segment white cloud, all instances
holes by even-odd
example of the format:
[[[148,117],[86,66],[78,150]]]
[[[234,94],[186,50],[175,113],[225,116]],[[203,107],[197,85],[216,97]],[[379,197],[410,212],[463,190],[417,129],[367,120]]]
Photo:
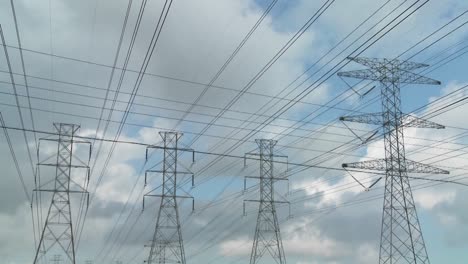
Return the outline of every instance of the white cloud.
[[[338,242],[328,239],[320,237],[320,234],[315,234],[307,233],[307,238],[303,237],[299,237],[283,239],[283,246],[285,251],[292,255],[313,256],[313,257],[324,258],[338,257],[348,254],[340,247]],[[223,241],[220,245],[221,254],[225,256],[245,256],[250,254],[252,248],[253,240],[245,239],[238,239]],[[265,256],[267,259],[269,256]]]
[[[252,241],[248,239],[244,238],[240,238],[238,239],[225,241],[220,244],[220,250],[222,255],[227,256],[236,256],[249,254],[252,246]]]
[[[414,194],[414,198],[416,203],[422,208],[428,210],[430,210],[439,205],[443,203],[449,203],[453,202],[456,194],[456,192],[454,191],[439,192],[435,190],[420,190]]]
[[[375,263],[379,256],[378,247],[378,245],[368,244],[362,244],[364,245],[360,245],[357,251],[356,256],[357,254],[358,263],[364,264],[368,264]]]

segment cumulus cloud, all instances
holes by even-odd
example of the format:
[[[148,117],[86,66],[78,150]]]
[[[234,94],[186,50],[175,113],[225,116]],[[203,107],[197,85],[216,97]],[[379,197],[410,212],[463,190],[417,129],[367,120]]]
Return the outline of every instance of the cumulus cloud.
[[[443,203],[450,203],[454,201],[455,196],[456,192],[455,191],[451,191],[443,192],[441,193],[433,190],[431,191],[424,191],[424,190],[416,193],[414,198],[416,202],[420,207],[421,208],[429,210],[434,208],[436,206]]]

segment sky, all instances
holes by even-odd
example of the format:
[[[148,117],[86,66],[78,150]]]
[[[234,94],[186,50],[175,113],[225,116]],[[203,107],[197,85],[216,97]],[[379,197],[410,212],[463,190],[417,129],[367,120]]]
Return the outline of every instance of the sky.
[[[262,20],[272,0],[225,0],[173,1],[140,84],[137,80],[165,1],[148,0],[131,50],[131,38],[142,1],[133,0],[119,51],[118,47],[129,1],[125,0],[18,0],[14,2],[25,67],[23,73],[11,2],[0,0],[0,23],[5,39],[7,54],[0,52],[0,111],[7,127],[22,128],[18,105],[26,128],[41,131],[54,132],[53,123],[72,123],[80,125],[78,135],[160,145],[159,131],[181,131],[180,146],[204,152],[223,153],[241,157],[246,153],[259,151],[254,139],[277,139],[275,150],[279,156],[288,156],[289,167],[279,163],[274,173],[288,176],[289,181],[275,183],[277,200],[290,201],[290,206],[278,204],[278,216],[287,262],[298,264],[378,263],[383,196],[383,180],[367,191],[344,171],[320,168],[304,168],[293,164],[307,164],[340,169],[341,164],[385,157],[381,131],[364,145],[358,137],[367,138],[378,127],[364,124],[347,124],[349,129],[339,120],[339,116],[380,111],[380,85],[373,83],[339,78],[335,72],[362,69],[362,65],[345,60],[349,56],[396,58],[431,64],[416,72],[440,81],[441,85],[405,85],[401,87],[402,111],[447,126],[442,130],[405,128],[405,148],[407,158],[451,171],[449,175],[410,175],[432,179],[443,179],[467,184],[467,106],[463,100],[468,94],[467,59],[466,55],[468,2],[461,0],[378,0],[334,1],[278,0]],[[159,169],[163,153],[158,149],[145,161],[145,146],[105,142],[91,140],[90,205],[85,217],[80,208],[81,195],[72,195],[71,203],[76,242],[76,263],[141,263],[149,257],[148,245],[154,231],[159,202],[158,198],[145,198],[145,210],[142,206],[143,194],[160,192],[161,177],[152,175],[145,186],[145,169]],[[179,209],[187,263],[244,263],[249,261],[259,204],[244,202],[259,197],[257,180],[248,178],[244,189],[244,176],[259,176],[259,161],[241,159],[198,154],[193,163],[189,152],[179,157],[179,169],[195,173],[193,187],[188,176],[180,175],[178,194],[195,197],[195,211],[188,199],[180,200]],[[35,186],[34,175],[37,162],[55,153],[56,144],[42,140],[38,151],[35,138],[54,138],[49,135],[9,129],[8,133],[24,179],[25,193],[4,134],[0,133],[2,180],[0,187],[0,255],[4,264],[32,264],[51,195],[41,194],[41,201],[34,201],[33,214],[29,199]],[[468,237],[468,187],[457,184],[411,179],[413,192],[428,253],[432,263],[467,264]],[[378,178],[376,174],[354,173],[355,177],[367,187]],[[55,179],[54,171],[40,168],[41,182]],[[76,157],[87,161],[87,147],[76,145]],[[119,127],[127,107],[131,106],[120,134]],[[78,183],[84,179],[81,171],[72,175]],[[300,35],[295,35],[309,20],[311,25]],[[132,105],[128,104],[135,86],[137,92]],[[260,263],[275,263],[266,254]],[[52,252],[40,263],[51,263]],[[9,60],[15,85],[10,81]],[[30,148],[32,160],[27,157]]]

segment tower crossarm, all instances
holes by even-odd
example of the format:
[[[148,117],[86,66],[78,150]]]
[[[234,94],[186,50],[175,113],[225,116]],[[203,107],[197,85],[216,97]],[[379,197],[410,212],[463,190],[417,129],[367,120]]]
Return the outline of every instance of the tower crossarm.
[[[385,125],[382,113],[378,112],[379,113],[370,113],[358,115],[348,116],[343,116],[339,118],[341,121],[361,123],[376,125],[381,125],[379,126]],[[398,125],[406,127],[422,128],[426,128],[443,129],[446,127],[444,126],[428,120],[410,115],[405,115],[400,119],[402,119]],[[397,125],[395,124],[389,124],[392,125]]]
[[[430,65],[426,64],[403,60],[393,59],[370,58],[362,57],[348,57],[348,59],[360,64],[374,69],[379,68],[390,65],[397,66],[398,66],[399,69],[408,71],[421,68],[427,67]]]
[[[343,72],[339,72],[337,76],[378,81],[385,83],[407,83],[418,84],[441,85],[440,81],[439,81],[411,72],[412,70],[429,66],[425,64],[394,59],[393,60],[387,59],[366,58],[360,57],[349,57],[348,59],[368,67],[368,69],[363,69]]]
[[[339,118],[342,121],[352,122],[369,124],[378,125],[382,125],[383,123],[382,113],[378,112],[380,113],[371,113],[358,115],[348,116],[343,116]]]
[[[341,167],[346,168],[361,169],[368,170],[385,171],[386,170],[386,166],[385,159],[373,159],[375,160],[370,160],[359,162],[347,163],[343,163]]]
[[[429,78],[418,74],[403,70],[400,70],[399,75],[396,77],[392,77],[388,78],[388,76],[385,80],[385,82],[389,82],[393,83],[395,82],[404,83],[419,84],[436,85],[440,85],[441,83],[440,81]]]
[[[385,59],[375,58],[357,57],[348,57],[347,59],[368,67],[370,68],[374,68],[378,67],[384,63]]]
[[[406,160],[404,169],[400,172],[413,173],[438,174],[449,174],[449,172],[445,170],[441,169],[428,165],[418,162],[410,160]],[[375,159],[366,161],[350,163],[343,163],[341,167],[345,168],[359,169],[368,170],[383,171],[387,171],[386,163],[386,159]]]
[[[381,81],[383,77],[375,71],[368,69],[363,69],[359,70],[355,70],[351,71],[339,72],[337,75],[341,77],[345,77],[359,79],[364,79],[368,80]]]
[[[406,160],[406,171],[409,173],[416,173],[435,174],[449,174],[449,171],[444,170],[433,166],[414,161],[410,160]]]
[[[421,118],[410,115],[407,115],[403,117],[403,121],[402,122],[405,127],[425,128],[443,129],[446,127],[444,126],[431,121]]]
[[[394,59],[391,61],[396,64],[400,70],[410,71],[412,70],[428,67],[430,66],[428,64],[420,63],[410,61],[406,61]]]
[[[402,83],[421,84],[434,85],[441,85],[440,81],[435,80],[421,75],[400,69],[398,72],[398,75],[391,75],[381,74],[378,70],[364,69],[348,71],[338,73],[338,76],[359,79],[378,81],[384,83],[397,83],[395,82]]]

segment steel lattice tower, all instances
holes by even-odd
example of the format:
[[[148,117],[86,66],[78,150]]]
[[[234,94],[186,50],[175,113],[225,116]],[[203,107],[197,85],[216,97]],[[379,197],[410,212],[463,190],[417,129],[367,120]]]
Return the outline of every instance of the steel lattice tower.
[[[63,260],[63,259],[61,255],[54,255],[53,258],[52,257],[50,261],[54,264],[61,264]]]
[[[186,262],[180,223],[179,216],[179,211],[177,201],[178,198],[194,198],[190,196],[177,196],[177,182],[178,174],[191,174],[193,184],[193,174],[189,172],[178,172],[178,151],[194,151],[187,149],[178,149],[178,142],[182,135],[181,133],[173,132],[161,132],[159,133],[163,140],[163,147],[150,146],[147,149],[146,155],[148,160],[148,149],[155,148],[163,148],[164,152],[163,161],[163,170],[150,170],[146,172],[145,179],[145,185],[147,173],[159,173],[163,175],[162,195],[155,195],[151,194],[153,190],[144,195],[147,196],[159,197],[161,199],[154,235],[151,243],[149,256],[147,262],[149,264],[160,263],[178,263],[185,264]]]
[[[289,203],[284,201],[276,201],[274,194],[275,193],[274,186],[274,182],[285,179],[274,177],[274,146],[276,145],[276,141],[267,139],[257,139],[256,142],[259,148],[259,154],[248,153],[245,155],[258,155],[260,162],[260,177],[258,177],[260,181],[260,200],[244,200],[248,202],[259,202],[259,207],[256,227],[250,260],[251,264],[257,264],[267,250],[276,263],[285,264],[286,262],[280,231],[275,203]],[[248,177],[252,178],[256,177]]]
[[[85,169],[85,179],[89,182],[89,158],[91,154],[91,144],[86,141],[78,141],[73,138],[79,128],[79,125],[60,123],[54,125],[58,135],[58,139],[45,138],[39,141],[57,141],[57,151],[55,163],[47,163],[54,155],[37,164],[43,166],[55,167],[55,178],[53,182],[53,186],[48,186],[47,183],[41,186],[35,191],[52,193],[52,198],[42,232],[33,264],[39,263],[45,257],[59,253],[64,253],[66,257],[63,263],[68,263],[75,264],[75,249],[74,232],[72,222],[72,212],[70,202],[70,193],[79,193],[88,195],[87,190],[72,180],[72,170],[79,169]],[[74,151],[73,147],[77,144],[87,144],[89,147],[88,163],[84,163],[81,159],[74,158]]]
[[[409,71],[429,66],[423,64],[393,59],[349,58],[351,60],[368,67],[368,69],[358,70],[338,73],[339,76],[371,80],[380,82],[382,113],[376,113],[341,117],[341,121],[347,121],[379,125],[383,127],[385,154],[385,159],[343,164],[343,168],[353,168],[386,171],[385,188],[382,221],[379,263],[395,264],[399,263],[426,264],[430,263],[427,253],[407,173],[436,173],[449,174],[446,171],[406,159],[405,152],[403,131],[405,127],[433,128],[440,129],[445,127],[429,121],[412,116],[404,115],[401,110],[400,84],[426,84],[437,85],[441,82],[411,72]]]

